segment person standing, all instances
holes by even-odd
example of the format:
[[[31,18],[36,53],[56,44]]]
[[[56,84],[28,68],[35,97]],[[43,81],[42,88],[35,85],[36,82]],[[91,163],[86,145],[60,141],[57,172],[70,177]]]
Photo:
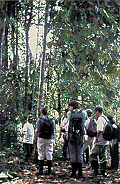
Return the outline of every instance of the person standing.
[[[26,161],[29,160],[32,153],[33,148],[34,136],[34,128],[32,122],[33,124],[33,117],[30,115],[28,118],[28,119],[27,123],[24,124],[23,129],[23,147],[25,154],[25,159]]]
[[[85,122],[85,132],[84,141],[85,139],[84,146],[84,153],[86,153],[86,164],[88,164],[89,160],[89,156],[91,148],[92,148],[94,137],[96,136],[97,132],[97,125],[95,119],[93,119],[92,115],[93,111],[91,109],[87,109],[86,111],[88,116],[88,118]]]
[[[108,169],[112,171],[112,172],[117,171],[117,170],[119,166],[119,153],[118,144],[118,140],[119,132],[118,127],[115,122],[113,118],[113,116],[109,116],[111,115],[107,116],[113,128],[113,138],[110,142],[110,149],[111,161],[111,165]]]
[[[35,136],[35,140],[37,140],[38,159],[39,165],[39,173],[37,174],[42,175],[43,173],[43,169],[44,159],[46,156],[48,167],[48,171],[47,173],[48,175],[51,174],[52,161],[53,157],[53,150],[54,136],[55,124],[53,119],[49,117],[48,118],[47,110],[44,106],[40,111],[41,114],[38,120],[36,125]]]
[[[106,116],[103,113],[103,108],[100,106],[96,106],[94,110],[95,112],[95,118],[97,121],[97,135],[95,139],[94,145],[92,149],[92,151],[90,157],[91,165],[94,170],[93,178],[94,176],[95,178],[98,174],[98,160],[97,156],[99,156],[99,159],[101,167],[101,173],[104,177],[105,175],[106,166],[107,160],[107,146],[109,143],[109,141],[108,141],[103,138],[103,134],[102,133],[108,120]]]
[[[63,148],[63,157],[66,161],[67,155],[68,141],[68,129],[69,121],[67,115],[68,109],[65,109],[63,112],[63,117],[61,118],[61,122],[59,134],[58,141],[61,137],[61,134],[63,134],[64,143]]]
[[[87,120],[87,115],[86,111],[82,111],[80,108],[80,103],[74,100],[69,103],[69,112],[67,114],[69,122],[68,133],[68,141],[69,146],[70,160],[72,168],[72,172],[71,177],[74,178],[82,178],[83,176],[82,172],[83,154],[83,147],[84,125],[86,118]],[[76,172],[78,168],[78,176],[76,176]]]

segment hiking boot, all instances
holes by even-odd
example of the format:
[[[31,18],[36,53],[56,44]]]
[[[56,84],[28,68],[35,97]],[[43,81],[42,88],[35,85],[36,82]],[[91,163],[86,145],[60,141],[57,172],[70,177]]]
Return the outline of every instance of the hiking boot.
[[[100,174],[104,176],[106,176],[105,172],[106,168],[106,162],[103,162],[101,165],[101,173]]]
[[[91,165],[94,170],[93,177],[96,177],[98,174],[98,161],[93,161],[92,160]]]
[[[39,173],[37,174],[42,175],[43,175],[43,163],[44,161],[43,160],[39,160]]]
[[[82,163],[77,163],[78,170],[78,174],[77,179],[81,178],[85,178],[84,177],[82,173]]]
[[[47,175],[50,175],[51,173],[52,161],[53,160],[47,160],[48,168]]]
[[[76,163],[71,163],[72,169],[71,179],[72,178],[76,178],[76,172],[77,168],[76,167]]]

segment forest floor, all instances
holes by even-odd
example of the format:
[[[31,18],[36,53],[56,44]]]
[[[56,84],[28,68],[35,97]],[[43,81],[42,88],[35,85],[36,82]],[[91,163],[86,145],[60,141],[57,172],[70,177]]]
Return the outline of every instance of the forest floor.
[[[64,161],[60,159],[54,160],[53,163],[53,168],[52,166],[53,173],[50,175],[45,175],[47,168],[46,162],[45,161],[44,168],[44,174],[41,176],[37,176],[38,169],[38,165],[33,162],[33,161],[26,162],[25,163],[23,159],[13,158],[9,158],[9,162],[6,158],[3,165],[3,160],[2,160],[0,168],[1,173],[0,174],[0,183],[11,184],[36,184],[40,183],[43,184],[52,183],[50,184],[55,183],[60,184],[58,183],[64,184],[62,183],[71,184],[78,184],[76,183],[91,184],[116,184],[120,183],[120,166],[118,170],[119,171],[117,171],[113,173],[107,170],[107,176],[105,177],[99,175],[98,177],[94,178],[92,178],[93,171],[90,167],[90,169],[87,169],[85,164],[83,164],[83,174],[85,178],[81,179],[76,179],[70,178],[71,172],[71,166],[69,161]],[[108,158],[108,162],[107,165],[110,166],[110,158]]]

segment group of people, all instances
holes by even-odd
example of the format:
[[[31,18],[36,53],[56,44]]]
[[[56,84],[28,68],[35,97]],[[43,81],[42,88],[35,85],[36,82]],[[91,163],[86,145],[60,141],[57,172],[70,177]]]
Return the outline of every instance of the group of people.
[[[90,162],[91,166],[94,171],[92,176],[95,177],[99,174],[105,176],[106,167],[107,161],[107,146],[110,145],[111,161],[111,166],[107,169],[117,170],[119,165],[118,141],[117,137],[109,142],[103,138],[103,132],[106,122],[110,121],[112,125],[116,126],[112,116],[108,116],[108,117],[103,114],[103,108],[100,106],[96,106],[94,110],[94,119],[92,116],[93,110],[89,109],[85,110],[81,110],[79,102],[73,100],[68,104],[69,108],[63,111],[63,116],[61,119],[60,129],[58,137],[59,141],[63,133],[64,144],[63,147],[63,157],[65,161],[67,158],[67,153],[69,153],[69,158],[71,165],[72,169],[71,178],[83,178],[82,167],[83,162],[85,153],[86,157],[86,163]],[[26,160],[29,159],[31,152],[31,144],[33,144],[33,139],[35,139],[37,143],[38,158],[39,166],[39,175],[43,175],[43,169],[44,159],[46,158],[48,166],[48,170],[47,174],[51,174],[51,170],[53,157],[54,142],[55,130],[55,121],[47,115],[47,110],[44,106],[40,111],[41,114],[36,125],[35,136],[31,122],[31,117],[28,118],[28,122],[24,125],[23,129],[24,139],[24,148],[26,151]],[[94,126],[92,134],[89,134],[88,130],[88,126],[91,121]],[[99,162],[101,167],[101,173],[98,172]],[[28,129],[26,124],[31,124]],[[78,174],[76,173],[78,169]]]

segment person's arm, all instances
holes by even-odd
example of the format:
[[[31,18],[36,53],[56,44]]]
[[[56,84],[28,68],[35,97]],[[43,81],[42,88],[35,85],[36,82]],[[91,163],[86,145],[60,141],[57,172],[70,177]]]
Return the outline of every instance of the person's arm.
[[[58,141],[61,137],[61,133],[62,127],[60,127],[59,136],[58,137]]]
[[[98,142],[98,139],[101,132],[101,130],[98,130],[97,133],[97,135],[94,143]]]
[[[35,132],[35,136],[34,137],[36,142],[37,140],[38,129],[36,129]]]
[[[27,136],[25,137],[29,136],[27,134],[27,129],[26,124],[24,124],[23,129],[23,136]]]
[[[67,116],[70,123],[71,115],[71,111],[68,111],[67,114]]]
[[[54,128],[53,132],[54,140],[56,137],[55,129],[56,130],[55,120],[53,120],[53,130]]]

